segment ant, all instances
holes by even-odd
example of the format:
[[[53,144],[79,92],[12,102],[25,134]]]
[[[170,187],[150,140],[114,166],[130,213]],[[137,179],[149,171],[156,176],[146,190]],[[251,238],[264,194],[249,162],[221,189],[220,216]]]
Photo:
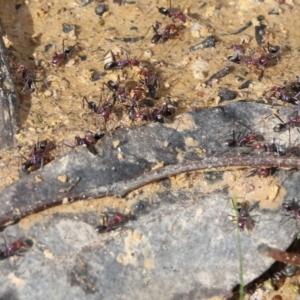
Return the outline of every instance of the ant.
[[[96,227],[95,231],[102,234],[103,233],[104,233],[116,230],[122,226],[130,220],[135,220],[137,219],[133,216],[129,214],[130,215],[126,215],[119,213],[115,213],[111,216],[109,218],[107,214],[106,213],[104,218],[103,216],[103,224]]]
[[[118,100],[122,102],[126,102],[130,92],[129,88],[120,88],[119,85],[120,83],[119,78],[117,82],[115,82],[111,80],[110,79],[107,83],[103,83],[112,91],[113,95],[114,102],[116,102]]]
[[[140,117],[143,117],[143,115],[138,112],[137,113],[135,108],[139,107],[138,106],[138,102],[141,98],[144,92],[144,89],[140,87],[135,87],[132,92],[133,92],[133,96],[131,100],[130,99],[131,103],[128,113],[128,115],[129,119],[133,120]]]
[[[275,174],[275,173],[277,169],[272,167],[273,168],[266,168],[254,169],[249,172],[246,177],[248,177],[256,175],[260,178],[266,178],[270,176],[271,175]]]
[[[27,87],[30,92],[34,92],[36,90],[35,81],[33,78],[35,76],[33,76],[28,73],[28,68],[23,65],[18,65],[16,69],[17,74],[18,73],[21,73],[21,75],[25,83],[23,88],[22,91],[23,92],[26,87]]]
[[[249,201],[239,202],[235,202],[232,198],[232,202],[233,206],[237,213],[237,216],[232,216],[231,214],[232,220],[232,221],[236,221],[239,229],[240,231],[244,231],[246,227],[248,231],[248,232],[252,231],[254,227],[256,222],[250,214],[250,213],[259,203],[260,202],[256,202],[251,208]]]
[[[288,214],[287,216],[289,216],[295,219],[296,219],[297,223],[297,227],[299,227],[298,221],[300,220],[300,207],[299,203],[295,201],[295,199],[291,200],[293,201],[287,201],[283,202],[282,207],[286,210]]]
[[[4,250],[1,250],[0,253],[0,260],[3,260],[12,256],[17,255],[21,256],[23,252],[26,252],[32,245],[33,244],[31,240],[21,241],[23,240],[16,240],[8,246],[5,246]]]
[[[174,110],[165,103],[161,108],[155,108],[151,110],[148,109],[144,112],[136,112],[133,107],[131,107],[132,111],[129,110],[129,116],[132,120],[135,119],[140,118],[145,121],[150,122],[154,122],[165,123],[165,117],[171,116],[174,115]]]
[[[278,56],[282,51],[283,47],[276,46],[272,47],[271,48],[269,42],[268,45],[268,51],[265,50],[265,48],[263,48],[265,52],[265,54],[257,58],[247,57],[242,57],[237,53],[235,57],[232,61],[236,63],[243,64],[251,65],[259,67],[265,67],[267,63],[271,60],[275,58],[278,58]]]
[[[159,86],[159,83],[158,78],[159,78],[158,74],[154,72],[150,73],[147,69],[142,69],[141,71],[140,69],[139,75],[143,76],[144,77],[142,81],[141,79],[141,83],[142,83],[148,88],[149,94],[152,98],[155,98],[156,96],[156,91]]]
[[[233,131],[233,135],[232,139],[230,139],[226,140],[223,144],[224,146],[233,147],[244,147],[248,145],[249,144],[259,141],[263,141],[264,139],[264,137],[262,135],[258,134],[257,135],[251,134],[247,134],[243,136],[241,136],[241,132],[236,140],[235,135],[235,131]]]
[[[55,52],[54,56],[52,58],[52,65],[55,67],[59,65],[63,60],[69,60],[70,56],[70,54],[74,51],[75,47],[77,47],[81,50],[82,50],[77,43],[75,45],[71,46],[68,46],[65,50],[64,47],[64,43],[65,39],[63,39],[63,52],[59,53]]]
[[[31,160],[26,159],[26,162],[22,164],[22,170],[28,173],[36,170],[52,161],[55,158],[50,155],[50,152],[56,148],[56,146],[49,140],[47,139],[40,142],[39,142],[35,145],[31,154]]]
[[[97,114],[101,114],[103,117],[105,122],[106,122],[110,119],[109,118],[111,112],[111,108],[114,106],[115,102],[115,99],[113,103],[107,103],[105,106],[101,107],[100,105],[96,106],[98,105],[94,102],[93,101],[89,102],[86,97],[83,97],[83,108],[84,106],[84,100],[87,102],[88,106],[88,108],[92,110]],[[101,94],[100,102],[101,102],[102,96]]]
[[[258,169],[257,172],[256,172],[259,178],[265,178],[269,177],[270,173],[271,175],[272,168],[260,168],[262,169]]]
[[[152,27],[155,33],[151,40],[151,43],[156,44],[160,41],[162,42],[160,43],[164,43],[164,41],[169,39],[177,34],[178,30],[178,27],[174,24],[169,24],[159,33],[156,27],[152,25]]]
[[[86,145],[88,149],[92,154],[96,155],[97,153],[95,146],[95,145],[99,139],[100,139],[105,135],[104,133],[100,133],[92,134],[91,132],[87,132],[83,138],[79,137],[80,136],[75,136],[75,146],[77,146]]]
[[[278,86],[273,86],[270,91],[270,92],[269,96],[273,96],[273,94],[276,98],[288,103],[290,103],[294,105],[299,105],[299,100],[298,102],[297,98],[299,95],[299,91],[294,97],[290,97],[283,92],[283,89],[285,89]]]
[[[291,89],[298,92],[300,91],[300,76],[296,76],[296,79],[290,86]],[[297,96],[296,94],[295,98]]]
[[[164,7],[160,7],[156,6],[159,12],[160,13],[170,18],[177,19],[184,23],[186,22],[188,16],[182,12],[175,11],[171,11]],[[171,7],[171,0],[170,2],[170,9]]]
[[[283,132],[289,129],[296,127],[300,127],[300,113],[298,110],[298,113],[296,117],[285,123],[282,120],[278,115],[275,115],[282,123],[276,125],[273,129],[274,132]]]
[[[237,51],[235,55],[236,56],[230,56],[228,59],[233,62],[239,64],[243,64],[250,65],[262,68],[262,70],[258,79],[260,82],[264,74],[264,69],[269,61],[274,60],[272,59],[276,58],[278,63],[278,57],[279,55],[285,47],[281,47],[277,46],[270,47],[270,45],[268,42],[268,51],[266,51],[264,47],[265,54],[257,58],[249,57],[241,57],[239,53]]]
[[[275,139],[274,138],[274,142],[270,144],[266,144],[258,143],[254,145],[252,149],[254,150],[258,150],[263,149],[265,152],[270,153],[276,153],[280,156],[282,156],[286,154],[286,151],[282,148],[284,147],[279,146],[275,143]]]
[[[104,67],[105,70],[120,69],[122,69],[130,65],[131,67],[134,66],[139,66],[140,64],[140,63],[137,59],[133,58],[128,58],[128,56],[126,53],[127,59],[119,60],[121,61],[116,61],[115,56],[112,52],[113,61],[112,59],[112,61],[105,64]]]

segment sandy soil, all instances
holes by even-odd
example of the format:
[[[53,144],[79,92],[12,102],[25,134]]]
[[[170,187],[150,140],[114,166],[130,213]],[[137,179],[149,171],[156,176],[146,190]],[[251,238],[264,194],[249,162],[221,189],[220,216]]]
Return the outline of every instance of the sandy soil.
[[[182,4],[181,10],[189,16],[184,24],[178,20],[172,20],[158,13],[156,6],[169,7],[168,1],[148,1],[128,2],[127,5],[117,6],[110,2],[105,4],[109,6],[109,10],[100,18],[95,14],[96,0],[83,7],[80,1],[69,1],[65,7],[62,1],[39,1],[25,1],[17,8],[20,2],[0,1],[2,26],[6,34],[5,41],[9,49],[12,69],[21,64],[27,66],[30,74],[36,74],[36,91],[32,93],[26,88],[20,74],[14,73],[19,97],[20,130],[14,148],[1,151],[0,166],[2,170],[0,180],[1,190],[19,179],[19,167],[24,160],[21,155],[28,157],[33,147],[38,141],[49,139],[57,146],[54,155],[58,156],[72,149],[64,144],[73,144],[75,135],[84,136],[86,131],[96,132],[101,131],[108,132],[119,127],[138,126],[146,122],[139,120],[131,121],[128,117],[128,104],[117,103],[113,108],[108,122],[88,109],[87,105],[83,106],[83,97],[98,103],[102,96],[102,105],[107,101],[111,101],[111,93],[103,83],[120,78],[122,86],[142,86],[139,82],[142,78],[139,73],[143,66],[157,73],[159,78],[158,100],[153,100],[155,107],[160,108],[167,100],[177,104],[176,114],[178,119],[183,112],[193,109],[227,104],[220,99],[219,92],[225,88],[236,92],[237,96],[233,101],[244,99],[272,103],[274,99],[268,96],[271,87],[294,81],[299,72],[297,62],[299,55],[299,32],[293,28],[299,28],[299,4],[289,1],[280,6],[274,1],[220,1],[198,2],[189,0]],[[233,45],[243,45],[247,55],[255,58],[266,55],[262,46],[258,46],[255,36],[255,26],[259,26],[258,16],[264,16],[262,23],[266,25],[263,46],[267,49],[267,43],[284,47],[277,64],[271,62],[267,65],[262,81],[257,81],[261,68],[254,66],[241,65],[228,61],[227,57],[234,54]],[[110,51],[121,56],[116,59],[135,58],[142,62],[140,66],[127,67],[122,70],[104,71],[104,56]],[[262,179],[245,182],[244,176],[237,171],[226,175],[224,180],[232,184],[232,193],[244,194],[247,186],[262,185]],[[177,34],[162,43],[152,44],[151,40],[154,35],[151,25],[155,25],[157,21],[162,23],[162,28],[174,22],[178,30]],[[70,55],[70,60],[64,60],[55,68],[51,63],[54,52],[61,53],[64,42],[64,47],[78,45]],[[279,192],[275,188],[280,184],[267,177],[264,182],[269,189],[255,189],[262,194],[251,196],[259,198],[270,197],[271,193],[277,197]],[[216,40],[215,47],[189,52],[190,48],[212,35]],[[230,73],[219,80],[213,80],[211,86],[204,84],[210,77],[226,66],[230,66]],[[98,205],[96,200],[87,204],[78,203],[65,209],[73,211],[93,209]],[[108,198],[104,206],[117,205],[120,209],[131,204]],[[177,188],[183,188],[187,183],[185,176],[174,178]],[[63,32],[64,24],[76,25],[68,34]],[[40,217],[36,216],[23,221],[23,226],[27,226]],[[248,89],[239,89],[240,84],[248,80],[252,82]],[[239,34],[233,34],[251,21],[253,25]],[[94,74],[100,74],[104,77],[96,81],[90,80]],[[178,7],[180,1],[171,1],[174,9]],[[160,187],[152,188],[146,191],[154,193]],[[268,14],[275,9],[279,14]],[[280,191],[281,195],[278,199],[283,197],[285,191]],[[144,37],[136,42],[131,41],[140,37]],[[273,299],[270,295],[265,299]],[[122,39],[129,39],[125,43]],[[141,110],[146,109],[141,105]]]

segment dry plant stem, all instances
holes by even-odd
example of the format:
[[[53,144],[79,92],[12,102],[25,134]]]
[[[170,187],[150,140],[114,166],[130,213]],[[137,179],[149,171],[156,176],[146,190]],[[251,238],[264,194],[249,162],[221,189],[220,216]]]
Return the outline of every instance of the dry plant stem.
[[[84,199],[88,199],[110,196],[116,196],[123,197],[130,192],[138,188],[150,183],[183,173],[195,171],[202,171],[223,168],[229,169],[234,168],[269,168],[273,167],[289,169],[293,168],[300,169],[300,158],[287,158],[272,156],[259,157],[247,156],[224,156],[216,157],[205,158],[195,161],[190,161],[175,165],[169,165],[160,169],[147,172],[138,177],[122,181],[118,181],[109,185],[99,186],[82,191],[74,191],[74,189],[64,192],[58,192],[56,197],[54,197],[33,203],[28,203],[28,205],[20,207],[16,207],[10,211],[3,211],[0,215],[0,226],[5,226],[28,215],[41,211],[51,207],[61,205],[66,199],[70,202]]]
[[[293,168],[300,169],[300,158],[285,158],[272,156],[266,157],[240,156],[227,156],[217,157],[200,159],[199,161],[192,161],[176,165],[172,165],[156,170],[145,173],[138,178],[122,182],[122,186],[119,182],[111,185],[112,194],[124,197],[128,193],[140,187],[152,182],[158,181],[162,179],[183,173],[195,171],[202,171],[220,168],[269,168],[274,167],[286,169],[291,169]]]
[[[279,249],[270,247],[264,244],[263,244],[259,246],[258,251],[262,254],[270,257],[277,261],[284,262],[282,263],[290,264],[298,266],[300,266],[300,254],[296,253],[291,253],[280,250]]]

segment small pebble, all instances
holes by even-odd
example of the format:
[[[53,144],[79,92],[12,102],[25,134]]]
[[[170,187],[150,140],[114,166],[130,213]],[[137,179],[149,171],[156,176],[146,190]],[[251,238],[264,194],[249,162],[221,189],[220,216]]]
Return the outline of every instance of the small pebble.
[[[44,47],[44,51],[47,52],[52,48],[53,44],[48,44]]]
[[[66,23],[63,23],[63,32],[65,33],[69,33],[74,30],[75,30],[75,25]]]
[[[252,82],[251,80],[247,80],[247,81],[243,83],[243,84],[238,87],[238,89],[241,89],[239,90],[244,89],[249,88],[249,87]]]
[[[81,5],[84,6],[88,5],[89,4],[89,0],[81,0]]]
[[[79,56],[81,61],[86,61],[87,60],[87,56],[86,55],[82,55],[80,56]]]
[[[239,76],[235,76],[236,80],[239,82],[243,81],[244,79],[244,77]]]
[[[93,81],[91,82],[97,81],[104,77],[106,74],[105,72],[98,72],[94,71],[96,72],[92,72],[90,80]]]
[[[68,176],[66,175],[59,175],[57,178],[57,180],[63,183],[66,183],[68,180]]]
[[[102,16],[107,10],[108,12],[108,6],[103,4],[99,4],[95,9],[95,13],[100,16]]]
[[[279,12],[277,8],[273,8],[272,10],[267,13],[270,15],[279,15]]]
[[[144,57],[150,59],[151,58],[153,54],[151,50],[149,49],[147,49],[143,54]]]
[[[259,21],[263,21],[265,19],[264,16],[261,15],[257,17],[258,22]]]
[[[211,36],[207,37],[203,42],[202,40],[203,48],[207,48],[214,47],[216,43],[216,41],[214,37],[215,36]]]
[[[229,89],[224,89],[220,91],[219,94],[218,94],[221,99],[221,101],[225,101],[234,100],[237,96],[236,92],[235,91],[227,90]]]

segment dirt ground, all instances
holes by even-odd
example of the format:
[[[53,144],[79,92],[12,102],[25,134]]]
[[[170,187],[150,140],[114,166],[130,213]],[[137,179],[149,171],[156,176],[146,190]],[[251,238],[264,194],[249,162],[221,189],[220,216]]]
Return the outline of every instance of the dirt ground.
[[[28,157],[34,145],[39,141],[49,139],[56,145],[55,156],[59,156],[72,149],[65,144],[72,144],[76,135],[83,137],[86,132],[110,132],[116,128],[138,126],[148,122],[138,119],[131,121],[128,116],[128,103],[117,103],[113,108],[108,122],[88,109],[87,104],[83,105],[83,97],[98,103],[102,97],[101,107],[107,101],[112,101],[111,92],[103,83],[110,80],[117,81],[119,76],[122,86],[142,86],[139,82],[142,77],[139,72],[144,67],[156,72],[159,77],[158,99],[151,99],[156,108],[160,108],[165,103],[169,101],[176,105],[176,118],[180,119],[181,113],[195,109],[227,104],[219,95],[221,90],[227,89],[236,92],[235,101],[243,100],[273,103],[274,98],[269,97],[271,88],[276,85],[281,86],[294,81],[299,72],[297,63],[299,58],[299,24],[299,3],[288,1],[280,5],[275,1],[196,1],[188,0],[184,2],[172,1],[172,6],[175,10],[181,5],[180,10],[189,16],[185,23],[171,19],[159,13],[156,7],[169,7],[169,1],[125,1],[120,7],[107,0],[108,11],[100,18],[95,12],[95,7],[100,5],[95,1],[82,5],[85,1],[78,0],[65,3],[59,0],[49,1],[2,1],[0,2],[1,12],[1,22],[5,34],[5,42],[9,50],[9,56],[19,97],[19,108],[20,128],[14,148],[1,151],[0,165],[1,169],[0,188],[2,190],[20,178],[19,167],[24,160],[21,155]],[[233,45],[244,45],[245,55],[254,58],[263,56],[268,43],[282,47],[282,52],[278,58],[278,64],[271,61],[266,65],[263,80],[258,80],[262,67],[237,64],[229,61],[228,57],[234,54]],[[105,56],[110,51],[120,56],[116,59],[135,58],[141,62],[140,66],[127,67],[121,70],[104,70]],[[162,43],[152,44],[151,40],[155,34],[151,27],[160,21],[162,29],[173,22],[177,25],[177,33]],[[21,75],[15,72],[16,67],[21,64],[28,67],[29,73],[36,75],[36,91],[32,93],[25,87]],[[64,47],[76,45],[68,60],[63,60],[56,68],[51,62],[55,52],[62,53]],[[190,47],[198,44],[210,36],[214,36],[216,42],[214,47],[206,48],[190,51]],[[225,67],[230,67],[230,73],[223,78],[206,83],[209,78]],[[258,45],[255,35],[255,27],[265,25],[262,45]],[[108,198],[104,206],[115,205],[124,211],[124,202]],[[74,211],[88,209],[80,202],[65,210]],[[293,292],[284,292],[284,299],[293,299],[298,293],[294,288]],[[175,178],[178,188],[187,184],[184,176]],[[40,216],[35,216],[22,222],[24,227],[36,221]],[[273,295],[282,293],[279,291],[264,295],[265,299],[272,299]],[[249,87],[245,89],[239,89],[242,83],[251,80]],[[65,34],[68,25],[74,25],[74,29]],[[238,33],[236,33],[251,21],[252,25]],[[231,183],[235,177],[233,172],[227,179]],[[97,73],[102,77],[98,80],[91,80]],[[147,192],[155,193],[155,184]],[[85,205],[94,207],[96,201]],[[272,192],[267,189],[263,192],[268,195]],[[241,190],[236,189],[236,194],[242,194]],[[286,105],[280,99],[277,104]],[[270,185],[271,177],[265,181]],[[291,282],[296,283],[297,278],[293,278]],[[139,109],[145,110],[144,104]]]

